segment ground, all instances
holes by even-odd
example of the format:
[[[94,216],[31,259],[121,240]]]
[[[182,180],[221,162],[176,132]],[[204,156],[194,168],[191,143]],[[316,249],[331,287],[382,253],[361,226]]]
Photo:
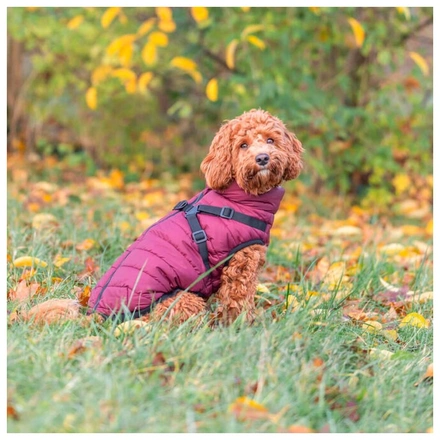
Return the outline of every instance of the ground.
[[[165,322],[117,329],[117,322],[85,325],[81,320],[39,325],[15,319],[19,311],[51,298],[77,298],[84,303],[95,281],[134,238],[176,204],[200,189],[189,175],[176,180],[143,178],[130,182],[119,170],[85,177],[83,170],[50,158],[33,165],[14,155],[8,165],[8,432],[426,432],[433,428],[432,358],[433,354],[432,215],[429,197],[420,193],[401,193],[387,209],[354,204],[350,199],[332,194],[315,195],[300,182],[289,184],[274,226],[267,264],[261,274],[257,295],[257,320],[249,326],[240,319],[229,328],[211,328],[206,317],[172,329]]]

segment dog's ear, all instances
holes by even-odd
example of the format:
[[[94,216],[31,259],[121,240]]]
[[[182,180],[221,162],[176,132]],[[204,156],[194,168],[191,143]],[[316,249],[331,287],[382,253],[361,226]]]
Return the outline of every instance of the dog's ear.
[[[230,124],[226,122],[220,129],[215,136],[211,144],[208,155],[206,157],[202,162],[200,168],[205,176],[206,182],[209,187],[216,190],[226,189],[233,179],[233,174],[230,135]]]
[[[285,130],[285,145],[286,151],[288,155],[288,160],[285,169],[283,177],[284,180],[292,180],[296,178],[300,173],[303,167],[303,163],[301,157],[304,150],[301,143],[294,134],[289,132],[290,131]]]

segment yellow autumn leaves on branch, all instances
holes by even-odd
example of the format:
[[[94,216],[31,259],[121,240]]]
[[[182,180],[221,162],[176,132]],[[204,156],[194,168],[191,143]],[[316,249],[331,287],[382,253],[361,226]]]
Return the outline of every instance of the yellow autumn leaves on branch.
[[[133,33],[117,36],[107,47],[101,64],[92,71],[91,78],[91,87],[86,91],[85,98],[87,106],[94,111],[98,105],[98,85],[109,78],[115,77],[119,79],[127,93],[147,93],[154,77],[154,71],[161,56],[161,50],[169,46],[170,42],[170,34],[176,30],[177,26],[173,16],[173,9],[169,7],[154,7],[154,16],[146,18]],[[233,36],[226,45],[224,52],[224,57],[212,53],[212,58],[218,58],[231,71],[236,71],[237,61],[237,50],[243,45],[253,46],[263,52],[267,47],[267,42],[257,34],[267,29],[267,25],[262,23],[254,23],[244,27],[240,34]],[[195,61],[187,56],[174,54],[165,65],[183,72],[191,77],[197,85],[204,83],[205,96],[212,102],[217,101],[219,96],[219,79],[215,77],[207,78],[205,82],[200,66],[200,60]],[[351,38],[349,45],[354,48],[363,49],[367,33],[359,18],[347,17],[347,23],[351,29]],[[192,26],[196,26],[200,29],[205,29],[213,23],[208,7],[188,7],[188,13]],[[109,7],[102,13],[100,22],[103,29],[109,29],[116,20],[123,24],[129,22],[122,7]],[[429,66],[424,57],[415,51],[410,51],[408,55],[420,69],[426,77],[429,73]],[[67,23],[67,28],[73,31],[78,28],[84,23],[86,14],[79,14],[70,19]],[[131,64],[137,65],[136,52],[140,54],[140,58],[149,71],[137,73]],[[399,7],[395,10],[407,20],[411,19],[410,9],[406,7]],[[326,8],[308,8],[312,13],[318,16],[325,14]],[[248,12],[250,8],[241,8],[243,14]]]

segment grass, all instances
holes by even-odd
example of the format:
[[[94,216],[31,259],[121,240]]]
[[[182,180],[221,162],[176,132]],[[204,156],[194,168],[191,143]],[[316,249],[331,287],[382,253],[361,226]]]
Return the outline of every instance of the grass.
[[[350,300],[359,300],[358,306],[366,311],[375,310],[381,317],[389,309],[375,299],[383,289],[379,279],[387,274],[402,278],[411,271],[412,288],[422,292],[432,289],[432,257],[411,268],[377,256],[373,244],[351,237],[342,244],[330,238],[316,244],[320,255],[291,248],[292,239],[273,238],[268,256],[268,268],[261,277],[270,290],[261,295],[257,321],[250,327],[240,319],[228,328],[209,328],[205,322],[189,322],[177,328],[170,328],[166,323],[150,324],[128,335],[116,337],[113,332],[116,324],[111,322],[86,327],[75,321],[53,325],[36,326],[29,323],[16,323],[8,325],[8,405],[11,409],[7,432],[284,432],[295,424],[320,432],[424,432],[433,426],[433,388],[427,380],[415,386],[432,360],[433,328],[398,327],[401,315],[385,322],[399,333],[395,341],[381,332],[369,332],[357,321],[346,317],[343,308],[347,302],[336,295],[346,288],[343,284],[332,290],[322,284],[314,285],[307,274],[312,273],[320,257],[328,255],[331,262],[340,260],[348,248],[359,245],[364,249],[356,270],[350,277]],[[78,281],[77,274],[83,270],[86,259],[91,256],[103,272],[143,228],[135,218],[129,202],[111,191],[100,197],[78,197],[74,189],[64,206],[55,200],[43,209],[58,218],[57,228],[35,230],[31,225],[33,214],[26,208],[30,197],[25,188],[11,184],[8,208],[8,250],[12,259],[22,255],[33,255],[48,262],[49,266],[38,270],[33,279],[48,287],[45,295],[33,298],[32,303],[55,297],[75,297],[73,287],[95,283],[93,276]],[[295,217],[295,241],[310,241],[310,220],[299,215]],[[263,409],[238,415],[231,406],[243,395],[251,399],[251,409],[261,405]],[[413,304],[405,313],[416,312],[432,320],[432,301]],[[79,339],[98,335],[100,344],[75,353],[72,348]],[[23,270],[8,265],[8,289],[14,289]],[[75,245],[88,238],[96,240],[96,247],[88,251],[78,251]],[[72,259],[58,269],[51,263],[57,254]],[[287,294],[294,295],[299,305],[285,307]],[[158,215],[157,209],[147,203],[140,208],[151,215]],[[123,221],[137,226],[124,231]],[[169,193],[161,203],[172,206]],[[317,303],[317,298],[329,293],[326,301]],[[18,305],[10,301],[7,308],[11,311]],[[303,294],[317,289],[317,295]],[[413,237],[404,238],[410,246]],[[283,270],[275,277],[273,269]],[[63,247],[69,239],[74,245]],[[51,281],[53,277],[61,278],[60,282]],[[87,193],[82,186],[77,191]]]

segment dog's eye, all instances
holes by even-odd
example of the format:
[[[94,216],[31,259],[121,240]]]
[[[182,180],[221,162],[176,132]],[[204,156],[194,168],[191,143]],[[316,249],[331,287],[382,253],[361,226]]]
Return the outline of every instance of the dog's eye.
[[[268,144],[273,144],[274,143],[274,139],[270,138],[268,138],[267,141]]]
[[[248,147],[248,144],[246,143],[242,143],[240,146],[240,148],[244,149]]]

